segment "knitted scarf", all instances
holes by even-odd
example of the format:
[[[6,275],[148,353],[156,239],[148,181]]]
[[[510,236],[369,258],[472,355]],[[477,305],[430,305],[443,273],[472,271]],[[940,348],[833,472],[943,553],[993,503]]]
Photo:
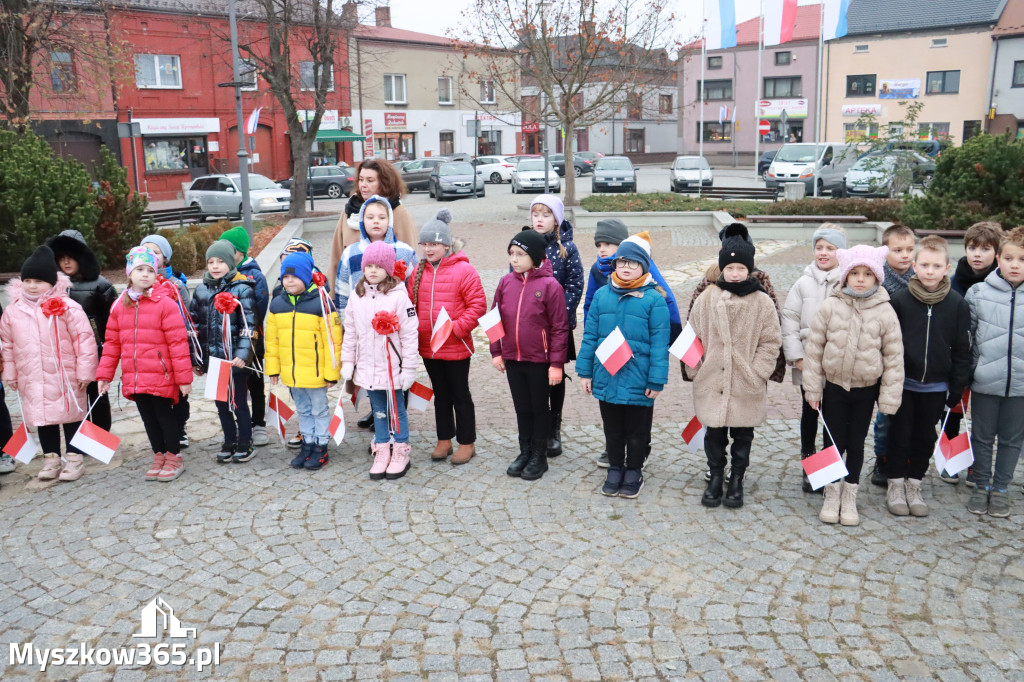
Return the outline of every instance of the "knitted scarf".
[[[622,290],[633,290],[638,289],[653,281],[653,277],[648,273],[631,281],[626,281],[621,279],[616,272],[612,272],[610,279],[610,283],[613,289]]]
[[[945,299],[951,288],[950,280],[948,276],[943,277],[935,291],[928,291],[915,274],[909,281],[908,287],[911,294],[914,298],[927,305],[933,305],[938,303]]]
[[[231,282],[237,274],[237,268],[233,268],[220,278],[214,278],[208,271],[203,274],[203,282],[212,289],[219,288],[221,282],[224,281]]]
[[[720,276],[714,285],[719,288],[729,292],[739,297],[743,297],[758,291],[764,291],[759,280],[755,276],[750,276],[746,279],[739,282],[729,282],[724,279],[724,276]]]
[[[886,291],[891,295],[907,287],[910,279],[915,273],[912,265],[904,274],[896,273],[886,261],[883,267],[884,280],[882,284]]]

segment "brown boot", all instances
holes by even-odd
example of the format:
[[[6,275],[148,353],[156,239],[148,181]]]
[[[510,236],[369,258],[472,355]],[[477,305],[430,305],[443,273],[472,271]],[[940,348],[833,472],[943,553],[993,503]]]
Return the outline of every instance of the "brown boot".
[[[452,440],[439,440],[435,448],[431,454],[431,459],[434,461],[440,461],[445,459],[453,453]]]
[[[451,460],[452,465],[461,465],[469,462],[475,454],[475,444],[460,444],[458,448]]]

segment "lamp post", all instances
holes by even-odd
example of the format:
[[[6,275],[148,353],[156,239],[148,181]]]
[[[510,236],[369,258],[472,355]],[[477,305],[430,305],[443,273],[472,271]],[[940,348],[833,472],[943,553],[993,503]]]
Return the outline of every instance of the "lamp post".
[[[541,111],[543,119],[544,127],[542,138],[542,149],[544,164],[544,192],[548,194],[549,186],[549,157],[548,134],[548,118],[546,110],[548,102],[543,101],[544,95],[544,90],[542,86],[541,91],[542,102]],[[546,6],[549,4],[547,0],[541,0],[538,5],[541,16],[541,40],[547,41]]]
[[[242,208],[241,213],[243,224],[251,240],[253,235],[251,206],[249,196],[248,167],[248,153],[245,138],[241,89],[250,84],[240,80],[240,63],[236,14],[236,0],[229,0],[229,20],[232,61],[233,81],[228,83],[221,83],[218,87],[231,87],[235,89],[236,111],[236,122],[239,141],[237,154],[239,162],[240,183]]]

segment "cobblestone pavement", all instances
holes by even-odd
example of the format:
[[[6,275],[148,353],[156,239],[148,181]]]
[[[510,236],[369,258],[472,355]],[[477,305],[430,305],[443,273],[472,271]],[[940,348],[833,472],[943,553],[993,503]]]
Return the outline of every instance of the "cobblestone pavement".
[[[406,679],[410,680],[641,679],[1024,679],[1024,545],[1018,521],[974,517],[966,512],[967,488],[943,484],[931,472],[924,488],[933,513],[925,519],[894,518],[885,513],[883,490],[866,485],[861,496],[862,525],[852,529],[818,523],[819,497],[799,492],[798,396],[792,384],[771,385],[768,422],[757,430],[742,510],[701,508],[703,455],[681,448],[680,427],[693,415],[690,391],[675,371],[656,407],[652,457],[645,470],[646,485],[638,500],[604,498],[597,492],[604,477],[592,460],[603,445],[596,404],[570,385],[566,409],[565,452],[538,483],[504,476],[516,440],[509,389],[481,351],[472,371],[479,423],[478,456],[465,467],[430,462],[432,414],[412,412],[414,466],[401,481],[369,481],[366,433],[355,429],[355,410],[348,409],[349,435],[322,472],[290,471],[285,450],[277,441],[248,464],[218,466],[214,460],[218,429],[211,402],[194,399],[186,475],[170,485],[142,481],[149,460],[134,407],[122,400],[115,408],[115,431],[126,439],[109,466],[93,462],[80,482],[43,485],[29,481],[39,461],[1,479],[0,512],[9,521],[0,528],[0,644],[32,642],[35,647],[122,647],[173,640],[134,639],[142,606],[159,596],[172,606],[183,625],[199,630],[186,649],[221,644],[220,664],[202,674],[179,666],[33,667],[0,660],[0,679]],[[524,218],[505,208],[500,221],[484,201],[449,204],[489,293],[504,270],[504,244]],[[656,258],[684,307],[703,270],[716,254],[714,234],[699,230],[654,230]],[[810,254],[806,244],[760,242],[757,257],[784,296]],[[418,222],[427,219],[438,205],[417,195],[408,202]],[[576,234],[585,263],[593,259],[592,235]],[[319,259],[325,260],[328,234],[313,235]],[[1012,490],[1019,510],[1019,478]]]

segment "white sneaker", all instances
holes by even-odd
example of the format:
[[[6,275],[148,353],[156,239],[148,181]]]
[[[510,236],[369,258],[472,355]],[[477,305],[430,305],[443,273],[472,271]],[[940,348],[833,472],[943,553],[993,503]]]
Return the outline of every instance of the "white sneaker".
[[[264,446],[269,444],[269,439],[267,434],[267,430],[265,426],[252,426],[252,438],[254,446]]]
[[[10,455],[2,454],[0,457],[0,474],[9,473],[13,472],[15,470],[16,464],[14,460]]]

